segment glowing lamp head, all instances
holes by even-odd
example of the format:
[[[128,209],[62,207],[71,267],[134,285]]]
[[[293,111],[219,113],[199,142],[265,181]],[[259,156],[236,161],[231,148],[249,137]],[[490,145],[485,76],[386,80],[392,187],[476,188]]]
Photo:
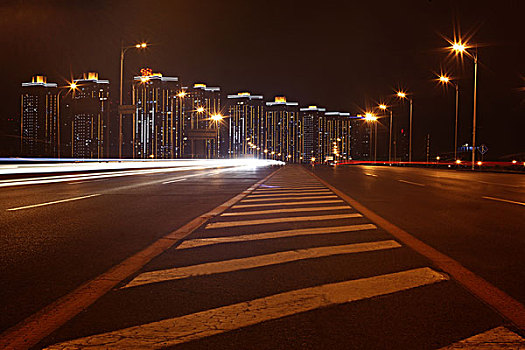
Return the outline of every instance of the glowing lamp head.
[[[147,76],[141,76],[140,79],[141,82],[144,83],[148,82],[150,78]]]
[[[512,160],[512,164],[516,164],[518,162],[516,160]]]
[[[454,44],[453,42],[452,48],[455,52],[460,53],[464,52],[466,48],[464,44],[456,42]]]
[[[134,46],[138,49],[141,49],[142,47],[142,49],[147,47],[147,43],[139,43]]]
[[[375,122],[378,118],[373,114],[369,112],[365,113],[365,121],[370,122]]]
[[[400,98],[406,98],[406,93],[401,91],[397,93],[397,96]]]
[[[70,89],[75,90],[77,88],[77,84],[74,82],[73,82],[69,85]]]
[[[440,156],[436,156],[436,160],[440,160]]]
[[[448,83],[450,80],[450,78],[442,75],[442,76],[439,77],[439,81],[443,83]]]
[[[224,117],[220,114],[214,114],[211,116],[211,120],[215,121],[216,122],[220,122],[223,118]]]
[[[312,157],[311,160],[313,162],[315,162],[316,158],[314,157]]]
[[[459,159],[457,159],[456,162],[456,164],[461,164],[461,160]]]
[[[203,113],[205,109],[203,108],[205,107],[198,107],[197,110],[198,113]]]
[[[268,149],[264,149],[263,153],[264,151],[264,153],[268,153]]]
[[[182,91],[178,93],[177,96],[178,97],[183,98],[188,94],[184,91]]]
[[[387,108],[387,106],[383,104],[380,104],[379,107],[381,110],[386,110]]]
[[[477,163],[478,166],[481,166],[482,164],[481,160],[480,162],[479,160]]]

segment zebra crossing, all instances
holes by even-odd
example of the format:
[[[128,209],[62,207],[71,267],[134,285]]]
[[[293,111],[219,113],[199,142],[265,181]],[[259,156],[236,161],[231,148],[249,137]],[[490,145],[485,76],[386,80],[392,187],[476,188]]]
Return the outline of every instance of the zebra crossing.
[[[72,325],[47,340],[46,349],[67,349],[102,348],[123,349],[140,348],[145,349],[187,346],[197,348],[308,348],[331,347],[342,348],[427,348],[444,349],[463,348],[467,345],[525,348],[525,340],[503,324],[501,318],[483,306],[460,288],[444,273],[437,270],[426,261],[382,230],[299,167],[285,167],[280,171],[221,215],[211,220],[179,245],[171,249],[107,296],[108,302],[96,305]],[[344,322],[332,323],[332,319],[346,319],[358,314],[367,316],[353,328]],[[148,317],[134,316],[133,322],[114,316],[134,313],[139,310],[148,310]],[[119,319],[91,329],[93,321],[102,317]],[[460,306],[475,309],[480,321],[471,319],[475,313],[463,315]],[[316,338],[297,330],[305,326],[320,333]],[[386,321],[405,315],[408,326]],[[372,326],[373,322],[379,322],[386,336]],[[470,320],[471,324],[457,325],[458,319]],[[360,335],[360,327],[365,327],[371,335]],[[412,329],[413,339],[405,335],[406,329]],[[130,309],[122,310],[118,305],[128,305]],[[426,324],[428,319],[435,319],[435,324]],[[371,325],[366,328],[367,318]]]

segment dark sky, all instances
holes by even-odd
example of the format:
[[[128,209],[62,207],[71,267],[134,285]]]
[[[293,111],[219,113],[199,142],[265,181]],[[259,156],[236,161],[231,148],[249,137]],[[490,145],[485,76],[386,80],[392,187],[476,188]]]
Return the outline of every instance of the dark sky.
[[[301,105],[316,104],[329,109],[356,113],[379,100],[391,96],[395,88],[401,87],[411,92],[414,100],[414,157],[422,157],[425,135],[430,134],[433,153],[453,150],[454,90],[441,88],[432,80],[441,67],[457,78],[460,85],[460,143],[469,142],[472,122],[472,62],[467,58],[461,65],[440,49],[449,45],[441,36],[453,37],[455,29],[472,36],[471,42],[480,44],[478,140],[489,147],[488,158],[496,159],[500,156],[525,151],[525,90],[525,27],[522,17],[525,12],[525,0],[476,1],[428,0],[340,1],[196,1],[192,0],[150,1],[101,1],[97,0],[39,1],[3,1],[0,6],[0,40],[3,82],[1,89],[0,119],[19,115],[20,84],[36,73],[48,75],[48,80],[62,84],[72,76],[79,77],[83,71],[94,70],[113,82],[113,96],[117,98],[120,39],[131,44],[145,40],[153,45],[144,53],[129,51],[126,58],[127,81],[143,65],[171,76],[179,76],[184,83],[202,82],[220,86],[225,93],[248,90],[271,99],[277,94],[284,94]],[[395,107],[394,116],[400,125],[408,124],[407,104]]]

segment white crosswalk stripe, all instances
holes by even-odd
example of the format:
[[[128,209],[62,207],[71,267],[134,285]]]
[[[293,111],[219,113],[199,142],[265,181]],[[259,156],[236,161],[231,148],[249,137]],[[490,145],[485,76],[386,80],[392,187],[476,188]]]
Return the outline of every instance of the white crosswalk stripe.
[[[442,348],[439,350],[468,349],[483,349],[498,350],[521,349],[525,349],[525,339],[504,327],[498,327],[485,332],[484,332]]]
[[[317,207],[309,207],[277,209],[263,210],[252,211],[236,212],[230,212],[222,214],[221,217],[240,216],[260,215],[269,214],[291,213],[294,212],[304,212],[325,211],[340,210],[351,209],[351,206],[339,206]]]
[[[309,195],[310,196],[296,197],[272,198],[253,198],[252,196],[248,196],[247,199],[244,199],[240,201],[241,203],[254,202],[274,201],[289,200],[297,200],[302,199],[302,200],[323,199],[328,199],[339,198],[335,195],[319,195],[315,196]]]
[[[188,278],[198,276],[229,272],[242,270],[265,266],[281,264],[289,262],[344,254],[367,252],[402,247],[397,241],[389,240],[388,241],[370,242],[336,246],[320,247],[281,252],[244,258],[208,263],[183,267],[160,270],[142,273],[127,284],[124,288],[133,287],[148,284]]]
[[[268,203],[254,204],[241,204],[233,206],[232,209],[251,208],[261,207],[265,207],[274,206],[272,207],[281,206],[305,205],[319,204],[340,203],[344,203],[344,201],[339,199],[335,199],[337,200],[329,200],[311,201],[289,202]]]
[[[327,191],[307,192],[300,193],[288,192],[283,193],[259,194],[252,194],[248,197],[251,198],[255,198],[274,197],[280,197],[287,196],[292,197],[301,196],[320,195],[324,195],[333,194],[333,192],[326,190]]]
[[[420,268],[400,272],[301,289],[199,312],[183,316],[86,337],[50,346],[46,349],[110,348],[119,349],[143,348],[154,349],[163,348],[269,321],[333,305],[348,303],[360,300],[403,291],[448,280],[448,277],[429,268]]]
[[[268,239],[292,237],[300,236],[317,235],[350,232],[365,230],[372,230],[378,228],[372,224],[357,224],[355,225],[337,226],[319,227],[315,228],[297,229],[252,234],[233,236],[227,236],[206,238],[187,240],[178,246],[177,249],[185,249],[222,243],[233,243],[253,241]]]
[[[255,225],[270,224],[279,223],[294,222],[303,221],[315,221],[336,220],[341,219],[358,218],[363,216],[358,213],[351,213],[349,214],[321,215],[315,216],[288,217],[280,218],[259,219],[239,221],[223,222],[216,222],[206,225],[205,229],[212,229],[228,227],[244,226]]]

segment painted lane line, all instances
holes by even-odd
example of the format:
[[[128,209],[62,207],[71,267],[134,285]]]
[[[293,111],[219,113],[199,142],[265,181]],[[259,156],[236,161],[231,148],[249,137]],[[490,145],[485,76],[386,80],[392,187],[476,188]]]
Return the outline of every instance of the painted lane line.
[[[223,243],[234,243],[254,241],[269,239],[316,235],[341,233],[378,229],[374,224],[359,224],[358,225],[336,226],[322,227],[318,228],[298,229],[280,231],[252,234],[233,236],[228,236],[207,238],[188,240],[179,245],[176,249],[186,249]]]
[[[86,348],[105,348],[109,345],[114,349],[125,349],[136,348],[151,349],[164,348],[269,321],[330,306],[347,303],[403,291],[448,280],[447,276],[428,268],[421,268],[389,274],[360,279],[328,284],[286,292],[248,301],[199,312],[183,316],[131,327],[56,344],[47,348],[55,350]]]
[[[305,187],[291,187],[285,186],[283,187],[272,187],[258,188],[257,192],[262,192],[279,191],[283,191],[287,190],[292,191],[297,191],[302,190],[306,191],[311,190],[317,190],[326,189],[326,187],[325,186]]]
[[[324,190],[326,191],[308,192],[295,193],[293,192],[277,193],[265,194],[254,194],[250,195],[250,198],[258,198],[275,197],[288,196],[293,197],[302,196],[323,195],[333,195],[333,192],[332,192],[328,190]]]
[[[93,180],[87,180],[71,182],[68,182],[68,184],[72,185],[86,183],[98,182],[102,181],[106,181],[108,179],[95,179]]]
[[[515,325],[518,329],[525,330],[525,306],[521,303],[487,281],[466,268],[457,261],[444,254],[423,242],[397,226],[388,221],[341,191],[340,191],[318,176],[312,173],[309,174],[318,179],[346,202],[373,222],[417,252],[429,259],[440,269],[447,273],[454,279],[473,294],[500,313],[504,317]]]
[[[427,185],[423,184],[414,182],[403,180],[396,180],[399,182],[405,183],[418,186],[424,187]]]
[[[317,207],[290,208],[283,209],[283,208],[279,209],[261,210],[254,211],[236,212],[230,212],[222,214],[221,217],[228,216],[246,216],[253,215],[276,214],[283,213],[300,212],[323,211],[353,209],[349,206],[345,205],[346,206],[339,206]]]
[[[484,196],[481,198],[485,199],[497,201],[511,203],[511,204],[515,204],[525,206],[525,203],[521,202],[520,202],[504,199],[494,197]]]
[[[15,211],[33,208],[51,205],[61,203],[79,200],[94,197],[102,195],[100,194],[92,194],[90,195],[82,196],[60,200],[48,202],[37,204],[7,209],[7,211]]]
[[[163,182],[162,184],[168,184],[172,183],[179,182],[187,180],[187,178],[179,178],[181,179],[176,179],[168,181]]]
[[[502,349],[525,349],[525,339],[513,332],[502,326],[501,326],[457,342],[448,346],[444,347],[438,350],[467,349],[495,349],[493,350]]]
[[[206,225],[205,229],[214,229],[218,228],[231,227],[246,226],[268,224],[293,222],[312,221],[335,220],[345,219],[352,218],[359,218],[363,216],[358,213],[352,213],[350,214],[324,215],[312,216],[293,217],[277,218],[261,219],[240,221],[220,222],[214,222]]]
[[[378,175],[374,174],[366,173],[363,175],[374,177],[378,177]]]
[[[523,187],[525,186],[519,185],[515,185],[507,184],[497,183],[482,181],[477,181],[477,182],[485,184],[495,185],[500,186],[512,187],[517,188]]]
[[[170,248],[179,241],[192,233],[210,219],[222,213],[278,172],[283,168],[276,170],[244,191],[228,200],[210,211],[195,218],[176,230],[158,239],[142,250],[131,256],[102,274],[87,282],[0,334],[0,349],[24,349],[33,347],[44,338],[56,330],[91,305],[125,279],[134,274],[152,260]]]
[[[324,200],[318,201],[284,202],[274,203],[252,204],[242,204],[233,206],[232,209],[251,208],[261,207],[278,206],[302,205],[317,204],[341,203],[345,201],[337,199],[339,200]]]
[[[322,199],[337,198],[337,196],[333,195],[318,195],[320,196],[315,196],[295,197],[274,198],[258,198],[246,197],[249,199],[243,199],[245,200],[241,201],[242,203],[251,202],[273,201],[289,200],[308,199],[308,200],[313,199]]]
[[[326,257],[336,255],[350,254],[397,248],[402,246],[395,241],[391,240],[386,241],[370,242],[345,245],[320,247],[305,249],[301,249],[235,259],[161,270],[146,272],[140,274],[122,288],[127,288],[139,286],[147,284],[163,282],[189,278],[199,276],[203,276],[244,270],[267,266],[277,265],[296,261]]]

